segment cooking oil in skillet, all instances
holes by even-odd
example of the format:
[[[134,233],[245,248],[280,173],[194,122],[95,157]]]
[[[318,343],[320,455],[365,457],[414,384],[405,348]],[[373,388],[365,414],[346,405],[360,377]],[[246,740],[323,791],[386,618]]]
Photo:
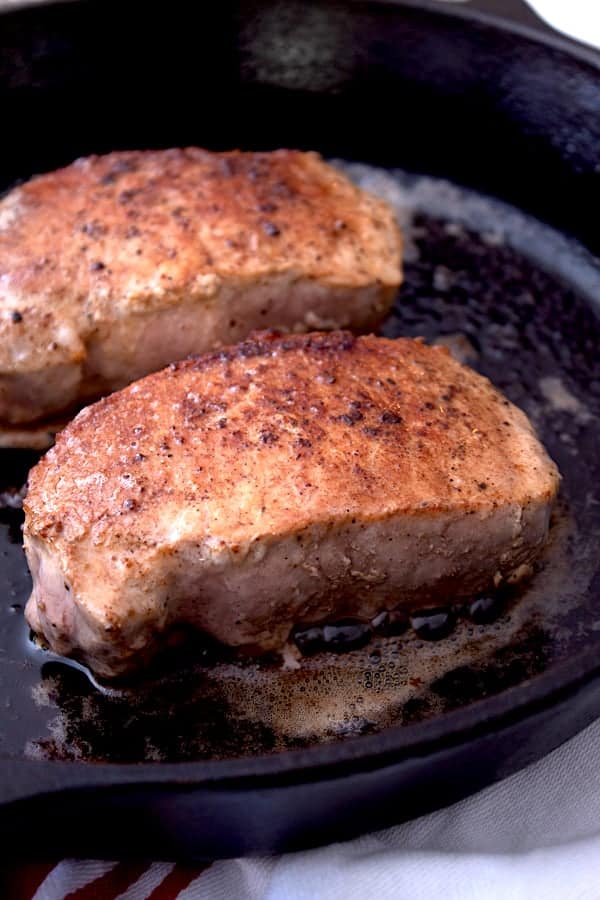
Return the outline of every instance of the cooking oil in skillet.
[[[18,511],[0,510],[0,550],[11,565],[0,565],[0,595],[7,607],[0,617],[0,645],[5,650],[0,671],[0,686],[9,703],[0,755],[122,761],[228,758],[327,741],[379,730],[393,723],[411,724],[519,684],[600,638],[600,600],[588,588],[600,565],[596,557],[600,533],[600,462],[595,446],[600,404],[600,326],[591,308],[590,296],[600,296],[600,269],[579,246],[507,206],[437,180],[392,173],[357,164],[340,164],[360,183],[390,200],[402,221],[407,247],[404,283],[397,304],[382,329],[387,336],[408,335],[448,344],[463,360],[488,377],[528,414],[563,474],[561,501],[553,518],[550,542],[521,596],[510,597],[496,619],[483,602],[469,615],[437,616],[437,626],[448,633],[441,640],[429,640],[432,623],[422,622],[387,636],[374,627],[368,642],[344,654],[321,649],[281,666],[281,659],[241,660],[200,642],[191,654],[181,647],[146,679],[130,685],[103,686],[90,681],[82,667],[68,666],[29,644],[21,610],[27,597],[28,579],[19,547],[8,542],[8,529],[18,539]],[[17,474],[4,468],[0,487],[19,487]],[[23,476],[31,460],[23,458]]]

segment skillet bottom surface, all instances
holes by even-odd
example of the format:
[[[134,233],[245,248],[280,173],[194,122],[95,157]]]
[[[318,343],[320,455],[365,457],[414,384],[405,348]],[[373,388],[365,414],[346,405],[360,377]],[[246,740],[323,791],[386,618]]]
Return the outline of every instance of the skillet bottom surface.
[[[600,297],[600,267],[576,244],[509,207],[442,181],[387,172],[356,164],[340,163],[356,180],[387,198],[397,209],[407,236],[405,282],[393,311],[381,330],[388,336],[409,335],[447,343],[467,363],[486,376],[528,414],[563,476],[560,501],[552,522],[551,539],[527,587],[509,600],[496,621],[481,626],[461,615],[452,633],[440,641],[424,641],[410,629],[398,637],[375,637],[364,648],[343,654],[321,653],[302,659],[300,668],[282,668],[280,660],[239,661],[204,645],[192,660],[181,650],[137,685],[104,687],[92,684],[85,671],[57,660],[29,642],[22,612],[31,586],[20,543],[21,512],[9,506],[37,455],[20,451],[1,451],[0,494],[0,689],[4,704],[0,757],[125,762],[239,758],[375,733],[393,724],[411,725],[519,685],[600,642],[600,599],[590,587],[600,570],[600,456],[596,450],[600,397],[600,327],[591,297]]]

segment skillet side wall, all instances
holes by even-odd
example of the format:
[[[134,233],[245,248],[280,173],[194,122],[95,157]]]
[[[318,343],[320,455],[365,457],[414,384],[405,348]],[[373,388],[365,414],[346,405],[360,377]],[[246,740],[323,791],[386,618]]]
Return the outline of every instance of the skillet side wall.
[[[0,23],[0,107],[4,132],[0,186],[71,161],[76,156],[116,149],[195,144],[212,148],[316,147],[325,154],[437,174],[502,197],[578,237],[594,251],[600,250],[595,212],[599,198],[600,82],[598,67],[575,59],[556,48],[466,18],[390,4],[320,0],[244,0],[204,5],[200,17],[182,0],[173,0],[166,16],[162,4],[84,0],[77,3],[29,9],[2,16]]]

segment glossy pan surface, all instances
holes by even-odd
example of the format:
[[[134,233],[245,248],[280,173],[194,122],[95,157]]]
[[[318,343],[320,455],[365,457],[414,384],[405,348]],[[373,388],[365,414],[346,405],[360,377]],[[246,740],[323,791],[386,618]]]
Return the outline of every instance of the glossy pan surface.
[[[600,274],[597,223],[600,72],[594,55],[472,13],[380,3],[261,2],[218,5],[196,22],[185,4],[176,3],[166,20],[157,7],[91,2],[24,10],[0,17],[0,100],[6,136],[0,175],[4,187],[85,153],[127,147],[182,145],[317,148],[394,203],[410,237],[404,288],[382,331],[446,341],[528,412],[564,477],[548,548],[527,591],[508,598],[494,621],[482,624],[462,614],[449,638],[429,643],[413,632],[377,639],[351,654],[317,653],[292,672],[269,660],[241,665],[206,648],[194,658],[170,660],[139,684],[100,691],[80,672],[31,647],[21,613],[30,582],[20,546],[18,496],[34,454],[3,451],[0,466],[0,686],[3,714],[0,735],[0,835],[15,849],[33,839],[49,853],[206,857],[291,848],[347,836],[421,813],[477,789],[547,752],[600,713],[598,682],[600,627],[600,458],[597,451],[600,408]]]

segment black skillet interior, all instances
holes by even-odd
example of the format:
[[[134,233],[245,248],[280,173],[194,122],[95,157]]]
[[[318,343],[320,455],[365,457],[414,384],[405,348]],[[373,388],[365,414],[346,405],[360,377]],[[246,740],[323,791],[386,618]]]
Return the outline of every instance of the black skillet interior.
[[[46,851],[120,855],[128,831],[138,836],[126,851],[158,855],[214,856],[298,846],[366,830],[452,800],[548,751],[600,712],[594,657],[600,632],[599,502],[600,328],[594,299],[600,292],[597,225],[600,77],[591,53],[569,54],[559,41],[537,41],[518,30],[502,30],[475,14],[378,3],[282,2],[213,3],[196,23],[186,3],[170,4],[168,17],[160,7],[87,2],[17,12],[0,18],[0,99],[5,138],[0,176],[3,186],[86,153],[119,148],[195,144],[212,147],[299,146],[368,164],[349,165],[351,174],[403,208],[414,208],[404,288],[384,332],[447,340],[529,413],[563,474],[562,494],[547,551],[526,593],[510,598],[497,621],[482,626],[462,617],[452,635],[434,645],[409,632],[346,655],[320,654],[305,661],[299,671],[283,671],[273,661],[242,665],[204,650],[196,663],[175,661],[136,686],[100,692],[79,672],[29,647],[21,612],[30,582],[19,544],[19,511],[0,508],[0,687],[2,694],[0,834],[14,846],[27,833],[43,834]],[[0,491],[21,486],[35,455],[4,450],[1,458]],[[552,230],[470,189],[492,193],[552,223]],[[397,166],[434,177],[415,178],[394,170]],[[85,832],[76,825],[83,808],[88,822]],[[347,813],[360,802],[361,820]],[[471,188],[453,188],[440,175]]]

